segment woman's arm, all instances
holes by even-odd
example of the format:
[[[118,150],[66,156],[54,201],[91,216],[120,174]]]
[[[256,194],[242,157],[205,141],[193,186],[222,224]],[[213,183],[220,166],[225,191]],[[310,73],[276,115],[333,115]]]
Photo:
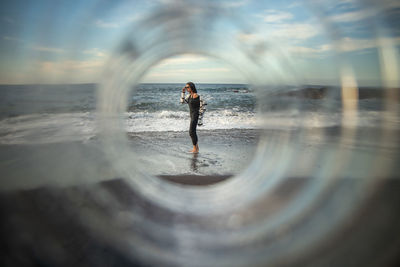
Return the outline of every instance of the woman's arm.
[[[200,96],[199,95],[200,107],[200,113],[204,113],[206,109],[205,105],[207,105],[206,101]]]
[[[185,102],[185,88],[182,88],[182,94],[181,92],[180,102],[181,104]]]
[[[198,125],[201,126],[203,125],[203,117],[206,110],[205,104],[206,105],[208,104],[203,100],[201,96],[199,96],[200,106],[199,110],[199,114]]]
[[[180,99],[180,103],[182,104],[186,102],[187,103],[189,103],[189,99],[190,95],[189,93],[186,97],[185,94],[185,88],[183,88],[182,91]]]
[[[185,93],[183,92],[181,93],[180,102],[181,104],[185,103],[189,103],[189,100],[190,94],[186,96],[185,97]]]
[[[183,92],[182,91],[180,99],[180,103],[184,103],[185,99],[185,93]]]

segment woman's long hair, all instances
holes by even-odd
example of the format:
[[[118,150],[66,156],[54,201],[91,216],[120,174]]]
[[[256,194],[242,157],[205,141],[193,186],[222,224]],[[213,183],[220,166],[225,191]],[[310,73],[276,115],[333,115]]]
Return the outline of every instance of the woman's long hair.
[[[193,93],[197,93],[197,90],[194,83],[192,82],[188,82],[185,84],[188,84],[190,86],[191,90]]]

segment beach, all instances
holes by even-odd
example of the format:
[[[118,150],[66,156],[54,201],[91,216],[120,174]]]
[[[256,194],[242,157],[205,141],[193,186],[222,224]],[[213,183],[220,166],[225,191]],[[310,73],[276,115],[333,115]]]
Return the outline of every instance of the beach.
[[[253,153],[257,145],[257,139],[258,131],[252,130],[232,130],[228,131],[198,131],[200,143],[200,153],[196,154],[189,153],[191,146],[190,138],[187,132],[170,132],[140,133],[130,134],[126,141],[130,144],[132,155],[138,156],[136,161],[131,163],[139,166],[153,176],[168,175],[166,176],[183,175],[199,176],[218,176],[225,177],[238,174],[245,169],[252,159]],[[48,184],[57,185],[66,185],[83,184],[112,179],[120,177],[118,173],[104,151],[100,140],[93,139],[83,142],[64,142],[41,144],[16,144],[0,145],[0,166],[3,175],[1,179],[2,189],[31,188]]]
[[[155,175],[181,175],[185,174],[198,175],[232,175],[237,174],[244,170],[251,161],[258,142],[259,130],[245,129],[215,130],[202,130],[198,129],[197,133],[199,140],[200,153],[194,154],[189,152],[192,148],[191,140],[187,131],[183,132],[164,132],[142,133],[131,133],[129,137],[133,153],[140,154],[139,164],[146,166],[150,174]]]
[[[322,129],[318,128],[306,132],[295,130],[254,130],[250,129],[210,130],[198,130],[200,153],[196,154],[189,153],[191,143],[188,132],[157,132],[129,133],[126,138],[132,160],[132,165],[152,176],[167,177],[171,181],[179,181],[183,184],[209,184],[194,180],[210,176],[211,181],[222,181],[229,177],[238,175],[248,168],[256,154],[261,137],[270,153],[263,156],[266,164],[270,161],[281,163],[290,164],[290,168],[285,168],[285,175],[291,177],[311,177],[331,165],[339,164],[330,161],[333,155],[341,153],[342,157],[348,157],[348,162],[342,163],[347,169],[340,170],[347,178],[363,178],[369,175],[369,170],[373,165],[353,168],[367,162],[374,164],[376,156],[380,153],[380,164],[391,166],[387,173],[381,172],[385,176],[393,176],[397,167],[395,163],[398,156],[398,148],[394,142],[384,145],[380,142],[383,137],[380,131],[372,129],[359,130],[357,135],[350,138],[343,134],[347,131],[336,127]],[[28,189],[48,185],[68,186],[94,183],[121,177],[121,175],[105,152],[101,140],[94,138],[83,141],[47,143],[37,144],[0,144],[0,162],[2,190]],[[185,181],[186,177],[193,182]],[[282,155],[283,150],[286,156]]]
[[[317,259],[321,267],[335,261],[337,266],[366,265],[374,260],[386,266],[395,266],[399,261],[397,252],[398,234],[399,159],[399,119],[382,111],[382,99],[368,92],[359,103],[359,112],[349,115],[342,112],[337,90],[316,88],[291,89],[283,95],[257,95],[244,85],[201,85],[208,102],[203,125],[197,128],[200,154],[188,153],[192,146],[188,131],[189,125],[188,107],[178,103],[177,84],[147,84],[132,92],[126,111],[121,117],[121,129],[124,151],[106,145],[97,124],[95,85],[2,87],[3,107],[0,113],[0,210],[6,265],[88,266],[183,265],[194,258],[197,265],[215,265],[206,263],[222,262],[227,266],[247,266],[250,261],[271,259],[263,252],[283,247],[282,254],[296,246],[301,250],[306,242],[315,238],[318,249],[311,252],[306,250],[291,258],[272,253],[279,266],[298,266]],[[282,221],[271,231],[264,230],[270,223],[299,211],[298,217],[288,223]],[[314,201],[297,210],[298,205],[315,195]],[[219,208],[227,197],[233,197],[224,210]],[[128,172],[115,163],[122,161],[130,167]],[[210,201],[207,205],[198,205],[199,200]],[[385,259],[376,259],[375,254],[386,255]],[[355,256],[349,260],[348,252]]]
[[[96,102],[97,88],[95,84],[59,85],[0,85],[0,102],[3,107],[0,111],[0,165],[3,175],[0,181],[3,189],[30,188],[47,184],[66,185],[88,183],[117,178],[121,176],[104,148],[97,125]],[[143,84],[132,90],[124,118],[124,127],[120,130],[126,132],[126,141],[130,155],[121,155],[121,157],[135,158],[133,165],[140,166],[144,172],[154,176],[167,175],[195,175],[199,176],[214,175],[225,177],[235,175],[244,170],[252,159],[258,140],[259,131],[256,126],[254,94],[246,90],[246,85],[218,84],[199,84],[199,90],[208,104],[203,126],[198,126],[200,153],[196,155],[188,153],[192,145],[188,132],[189,126],[189,116],[188,107],[179,103],[181,84]]]
[[[359,112],[348,120],[344,121],[339,88],[326,86],[272,87],[268,89],[273,93],[261,92],[257,93],[245,84],[198,84],[198,91],[207,103],[203,126],[197,126],[200,150],[198,155],[187,153],[193,147],[188,133],[189,125],[189,113],[187,105],[178,103],[182,84],[141,84],[131,90],[120,130],[124,133],[127,153],[110,159],[101,139],[101,134],[97,128],[96,99],[97,88],[95,84],[55,85],[0,85],[1,106],[0,115],[0,165],[2,173],[1,181],[3,189],[30,188],[47,184],[68,185],[96,182],[123,176],[113,163],[120,158],[132,159],[132,165],[153,176],[215,176],[228,177],[237,175],[244,171],[260,152],[258,148],[260,144],[268,153],[260,156],[266,162],[276,161],[275,165],[285,167],[285,175],[309,177],[332,163],[332,155],[342,153],[359,166],[364,162],[373,162],[377,151],[381,151],[386,162],[391,162],[399,149],[396,140],[385,135],[382,126],[385,121],[392,136],[397,136],[398,120],[395,116],[389,117],[383,112],[382,95],[377,88],[360,89]],[[364,168],[358,167],[342,171],[349,177],[363,177],[369,172]]]

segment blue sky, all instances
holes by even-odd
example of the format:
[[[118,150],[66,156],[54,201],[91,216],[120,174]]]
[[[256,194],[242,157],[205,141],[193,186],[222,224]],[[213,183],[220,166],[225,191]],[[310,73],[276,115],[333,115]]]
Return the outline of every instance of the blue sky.
[[[263,56],[282,82],[290,82],[289,75],[295,76],[298,82],[304,83],[327,84],[337,83],[342,59],[349,63],[360,85],[379,85],[383,64],[388,69],[397,69],[396,63],[399,59],[400,29],[400,2],[395,0],[377,1],[377,6],[361,4],[363,1],[348,0],[338,1],[319,0],[307,1],[272,1],[236,0],[234,1],[210,1],[214,7],[217,2],[220,9],[210,17],[210,23],[218,24],[212,28],[218,36],[235,35],[235,40],[244,44],[267,51]],[[115,52],[128,35],[134,33],[136,40],[140,39],[140,29],[136,30],[140,22],[156,12],[178,4],[182,1],[163,0],[151,1],[100,1],[96,0],[82,1],[75,0],[71,1],[44,0],[26,1],[13,0],[0,2],[0,83],[76,83],[97,82],[110,58],[115,57]],[[238,83],[247,81],[239,70],[234,68],[224,61],[198,54],[182,54],[160,62],[146,73],[141,81],[148,82],[185,82],[189,80],[202,83]],[[379,47],[381,43],[396,47],[389,54],[395,59],[382,62],[382,51]],[[240,65],[240,55],[236,55],[237,51],[228,49],[224,51]],[[233,19],[219,19],[227,14],[236,14]],[[193,11],[189,2],[186,11],[189,15]],[[242,31],[237,28],[238,23]]]

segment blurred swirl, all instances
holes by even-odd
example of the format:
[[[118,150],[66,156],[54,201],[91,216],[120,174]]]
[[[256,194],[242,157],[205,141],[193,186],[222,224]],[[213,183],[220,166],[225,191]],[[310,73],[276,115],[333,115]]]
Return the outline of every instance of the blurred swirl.
[[[380,179],[397,176],[395,163],[398,147],[398,89],[398,79],[392,70],[397,68],[396,46],[381,35],[378,21],[369,20],[363,28],[371,30],[380,57],[381,81],[383,109],[372,127],[363,125],[368,112],[362,109],[358,101],[367,92],[359,89],[358,78],[347,55],[352,45],[346,35],[348,25],[339,23],[340,19],[352,22],[358,19],[331,15],[334,3],[326,5],[324,1],[311,1],[305,3],[328,41],[330,51],[335,54],[334,61],[326,60],[325,64],[332,64],[338,89],[313,88],[303,92],[292,92],[292,88],[305,82],[298,62],[305,50],[292,44],[296,30],[287,30],[288,36],[280,36],[254,24],[237,10],[213,1],[174,1],[158,7],[129,29],[118,50],[106,68],[107,76],[102,81],[99,106],[105,151],[124,177],[129,177],[130,186],[139,195],[170,215],[166,217],[149,217],[145,214],[131,213],[139,222],[140,228],[118,229],[125,240],[116,240],[125,248],[152,264],[166,263],[176,265],[213,266],[279,265],[309,253],[341,232],[344,224],[352,222],[362,204],[375,190]],[[132,163],[138,157],[128,148],[118,117],[126,111],[128,93],[153,66],[167,58],[186,53],[203,55],[219,59],[239,71],[256,92],[258,111],[263,130],[254,159],[246,170],[228,181],[205,188],[188,188],[175,185],[146,175],[144,170]],[[333,128],[315,128],[307,124],[310,113],[304,102],[288,99],[288,95],[299,94],[312,94],[321,101],[312,108],[319,113],[339,111],[338,125]],[[274,128],[269,119],[274,116],[272,108],[277,102],[295,112],[295,116],[288,116],[294,126],[291,131],[266,131]],[[271,207],[271,198],[290,183],[300,183],[287,199],[276,202],[277,208]],[[371,4],[359,3],[359,16],[387,12]],[[307,154],[304,149],[304,139],[327,144]],[[156,233],[149,239],[138,238],[138,233]],[[375,152],[367,155],[362,152],[367,147]],[[257,8],[268,8],[266,4],[257,4]],[[307,177],[293,182],[293,177]],[[292,86],[277,86],[283,83]]]
[[[38,121],[70,130],[72,136],[84,131],[86,139],[98,141],[102,146],[92,154],[105,155],[83,171],[74,171],[75,166],[93,156],[82,151],[72,162],[62,162],[64,167],[38,175],[45,185],[64,182],[45,178],[64,172],[72,173],[81,184],[95,182],[100,172],[121,180],[101,182],[90,189],[86,186],[60,194],[70,205],[64,206],[97,241],[116,253],[113,257],[123,259],[129,264],[156,266],[310,266],[395,265],[398,261],[399,236],[397,226],[398,191],[399,133],[399,4],[395,1],[341,1],[315,0],[277,4],[272,1],[220,1],[168,0],[148,3],[144,1],[91,2],[79,5],[79,10],[66,21],[57,21],[57,15],[63,12],[53,4],[36,5],[43,17],[20,33],[34,35],[35,39],[55,37],[56,24],[65,23],[65,35],[52,41],[66,43],[74,52],[94,42],[98,33],[87,28],[87,23],[100,14],[106,19],[94,19],[99,27],[119,29],[118,33],[112,33],[107,41],[109,50],[87,50],[85,54],[95,55],[96,61],[74,61],[78,53],[53,50],[62,63],[46,59],[43,52],[51,48],[39,46],[22,55],[34,62],[41,60],[40,68],[33,64],[24,77],[35,84],[45,73],[52,82],[58,82],[66,74],[85,83],[89,77],[96,80],[97,103],[85,102],[85,109],[96,108],[96,115],[28,116],[0,120],[2,144],[26,144],[29,137],[40,143],[65,141],[64,131],[57,132],[52,142],[40,137],[40,131],[24,136],[27,127],[37,128]],[[209,186],[188,186],[170,182],[150,174],[149,166],[141,166],[141,155],[128,138],[126,128],[134,129],[141,120],[132,120],[127,124],[127,114],[140,85],[160,63],[183,55],[199,56],[225,64],[241,75],[255,98],[256,121],[260,133],[253,159],[245,169],[233,177]],[[142,11],[134,17],[122,19],[118,24],[106,20],[110,14],[118,16],[136,8]],[[59,248],[53,255],[73,255],[68,250]],[[234,120],[246,127],[251,116]],[[52,110],[32,105],[35,114]],[[193,156],[191,163],[193,169],[198,169],[198,158]],[[83,100],[73,99],[65,109],[71,111],[71,105]],[[76,128],[56,124],[61,119]],[[294,9],[300,19],[294,24]],[[23,123],[29,117],[33,126]],[[79,124],[83,117],[88,122],[84,125]],[[164,115],[180,117],[180,113]],[[38,17],[33,8],[32,17]]]

